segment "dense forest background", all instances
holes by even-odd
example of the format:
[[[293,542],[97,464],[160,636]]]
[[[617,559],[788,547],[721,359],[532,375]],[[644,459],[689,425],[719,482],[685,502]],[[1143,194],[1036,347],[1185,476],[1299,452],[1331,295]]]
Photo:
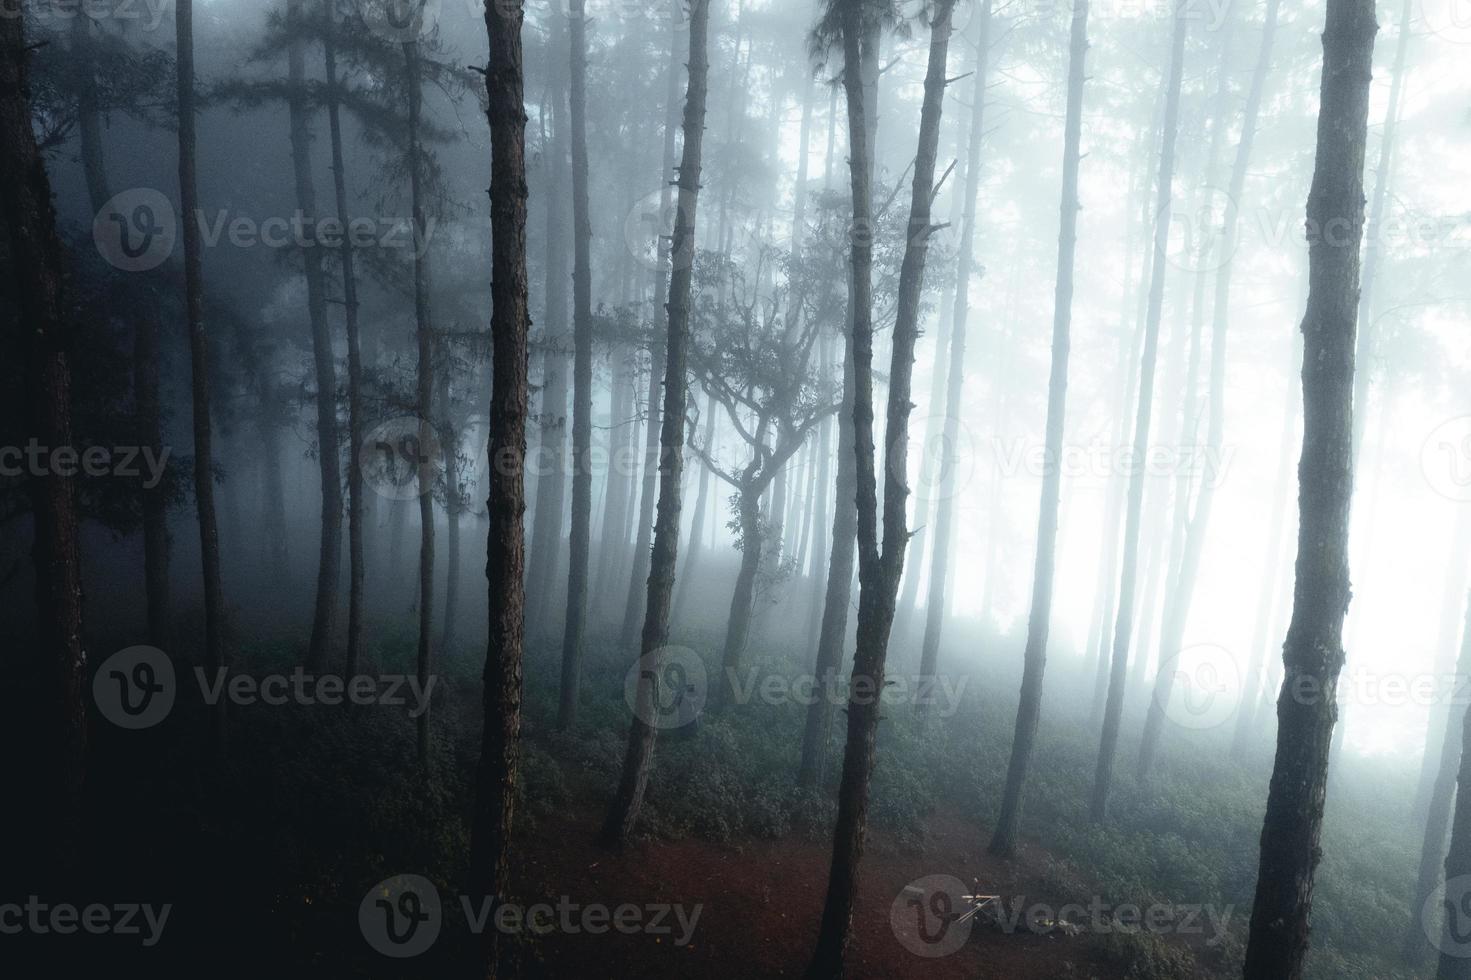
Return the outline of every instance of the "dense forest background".
[[[1045,0],[560,0],[528,4],[447,0],[27,0],[3,10],[6,129],[0,411],[0,608],[16,847],[0,890],[0,957],[222,975],[423,976],[615,972],[655,976],[1217,977],[1471,977],[1471,801],[1457,795],[1471,654],[1471,451],[1468,25],[1460,2]],[[485,929],[475,898],[674,906],[671,930]],[[169,904],[159,942],[7,926],[6,901]],[[376,888],[406,916],[433,892],[437,942],[385,957],[373,937]],[[1123,908],[1159,912],[1158,926],[1129,927]],[[1000,899],[963,921],[973,893]]]

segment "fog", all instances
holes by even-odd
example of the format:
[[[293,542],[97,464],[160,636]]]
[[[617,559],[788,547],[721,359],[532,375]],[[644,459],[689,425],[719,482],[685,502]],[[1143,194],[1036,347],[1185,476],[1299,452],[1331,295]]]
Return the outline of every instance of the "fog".
[[[1139,976],[1468,977],[1463,895],[1471,883],[1471,802],[1456,795],[1471,648],[1471,210],[1464,163],[1471,155],[1470,30],[1463,1],[1128,0],[692,0],[194,0],[12,0],[8,50],[52,197],[68,388],[37,367],[46,247],[26,218],[27,159],[7,156],[4,408],[0,418],[0,617],[17,742],[49,746],[18,778],[64,785],[12,840],[52,839],[15,876],[15,895],[178,903],[153,964],[197,974],[220,942],[265,935],[239,964],[321,976],[572,975],[613,964],[631,976]],[[479,936],[472,898],[691,904],[680,966],[649,933]],[[138,841],[214,849],[240,888],[202,882],[180,857],[93,861],[86,813],[118,811]],[[446,936],[428,951],[383,953],[359,898],[424,896],[444,901]],[[374,683],[365,708],[209,692],[208,678],[234,675],[259,695],[300,671]],[[1057,912],[1022,930],[1004,913],[1087,899],[1171,908],[1172,928],[1131,933]],[[123,669],[138,683],[168,674],[170,705],[148,725],[115,718],[103,691]],[[108,963],[119,937],[28,936],[24,953]],[[180,115],[176,16],[192,5],[195,108]],[[71,562],[50,543],[59,499],[79,526]],[[1189,906],[1235,912],[1202,934],[1178,926]],[[517,25],[519,65],[495,56],[500,20]],[[53,626],[56,593],[79,595],[72,631]],[[193,152],[197,208],[184,203],[180,154]]]

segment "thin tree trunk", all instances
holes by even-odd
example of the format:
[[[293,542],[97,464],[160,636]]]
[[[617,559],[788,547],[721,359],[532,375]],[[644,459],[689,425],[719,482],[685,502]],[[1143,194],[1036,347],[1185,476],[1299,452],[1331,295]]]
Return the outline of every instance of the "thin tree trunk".
[[[662,427],[659,410],[661,363],[667,368],[665,348],[668,339],[660,341],[656,336],[650,347],[650,372],[648,392],[648,419],[633,572],[626,597],[620,645],[631,649],[640,625],[640,598],[647,598],[647,581],[651,567],[650,546],[661,454]],[[680,39],[679,24],[684,14],[681,7],[672,7],[670,11],[670,56],[666,71],[666,94],[663,149],[661,158],[660,229],[672,201],[671,189],[675,179],[675,133],[680,121],[678,102]],[[670,248],[661,234],[656,251],[658,265],[654,274],[654,309],[656,318],[668,301],[669,278],[665,270]]]
[[[72,378],[69,357],[74,325],[66,296],[67,262],[57,228],[51,188],[32,128],[27,44],[21,16],[0,16],[0,176],[0,206],[7,235],[8,266],[18,307],[16,326],[26,358],[25,375],[29,434],[40,445],[54,449],[74,446],[70,403]],[[76,481],[50,466],[46,474],[30,480],[38,639],[44,670],[38,714],[46,728],[36,734],[37,770],[43,790],[39,804],[45,859],[65,867],[75,863],[82,848],[87,742],[87,692],[80,557],[80,525],[76,503]]]
[[[950,339],[943,436],[942,479],[934,529],[929,535],[931,565],[919,670],[921,691],[927,691],[933,685],[945,612],[950,548],[954,532],[956,473],[960,461],[957,455],[967,334],[969,284],[973,266],[984,113],[990,34],[991,0],[985,0],[979,12],[976,67],[972,89],[972,110],[968,143],[964,207]],[[917,579],[920,569],[916,563],[909,574]]]
[[[576,724],[581,666],[587,612],[591,513],[592,505],[591,437],[593,330],[591,300],[590,246],[592,233],[589,214],[588,155],[586,128],[586,33],[585,0],[570,0],[570,98],[574,232],[574,359],[572,453],[574,469],[572,483],[572,516],[566,620],[564,629],[557,727],[565,731]]]
[[[434,330],[431,317],[427,227],[424,206],[424,173],[419,131],[422,102],[422,81],[418,43],[410,41],[403,44],[408,96],[408,158],[415,243],[414,292],[417,351],[416,394],[418,413],[418,493],[421,528],[418,623],[417,672],[421,689],[428,684],[432,655],[435,549],[434,496],[435,462],[427,448],[434,444]],[[421,767],[428,766],[430,713],[427,703],[417,720],[417,757]]]
[[[1307,220],[1319,229],[1338,228],[1338,234],[1310,238],[1309,300],[1302,327],[1305,341],[1303,376],[1305,431],[1299,470],[1300,525],[1293,615],[1284,650],[1286,677],[1278,702],[1277,750],[1262,833],[1259,871],[1245,959],[1244,980],[1298,980],[1303,974],[1315,870],[1320,857],[1320,838],[1338,679],[1343,664],[1342,627],[1349,603],[1348,534],[1352,492],[1353,384],[1359,261],[1364,215],[1363,180],[1373,43],[1377,29],[1373,0],[1329,0],[1323,43],[1324,55],[1315,171],[1307,205]]]
[[[342,497],[337,422],[337,395],[335,361],[326,308],[325,283],[321,248],[313,239],[301,249],[307,292],[316,386],[318,457],[321,482],[321,513],[319,563],[311,638],[306,661],[310,670],[322,670],[331,656],[336,622],[337,596],[340,574]],[[291,40],[288,47],[288,109],[295,192],[304,227],[314,229],[317,225],[316,196],[312,169],[311,142],[304,44],[302,37],[305,0],[288,0],[287,17]]]
[[[911,407],[911,383],[925,262],[931,227],[931,207],[954,0],[937,0],[932,27],[905,248],[899,283],[887,407],[882,551],[879,544],[873,408],[872,245],[863,234],[872,220],[869,165],[870,153],[863,94],[855,67],[860,67],[861,3],[843,2],[844,84],[848,95],[854,228],[852,255],[854,297],[855,441],[858,475],[858,527],[860,574],[858,633],[848,706],[847,735],[829,882],[820,931],[807,976],[814,978],[842,977],[858,888],[858,872],[865,844],[870,777],[873,769],[889,636],[893,623],[907,540],[907,429]]]
[[[1440,882],[1439,876],[1445,851],[1446,835],[1452,819],[1452,803],[1457,794],[1457,774],[1461,764],[1461,739],[1467,713],[1465,704],[1448,705],[1446,724],[1436,731],[1442,737],[1437,770],[1427,812],[1419,868],[1410,908],[1417,913],[1425,908]],[[1406,932],[1403,958],[1415,968],[1423,964],[1430,949],[1428,929],[1433,923],[1424,921],[1421,914],[1414,914]],[[1453,690],[1459,690],[1471,677],[1471,603],[1467,603],[1459,657],[1454,669]],[[1464,564],[1464,551],[1460,557]]]
[[[1223,260],[1216,273],[1211,338],[1210,400],[1206,460],[1217,460],[1224,444],[1224,403],[1226,379],[1227,330],[1230,320],[1231,284],[1239,207],[1227,206],[1219,246]],[[1181,564],[1175,582],[1175,594],[1167,601],[1165,626],[1161,635],[1160,658],[1171,657],[1181,649],[1213,506],[1215,485],[1220,474],[1207,473],[1202,483],[1194,512],[1189,522]],[[1269,0],[1258,57],[1243,117],[1243,125],[1228,191],[1230,202],[1241,201],[1255,137],[1256,126],[1266,75],[1269,68],[1280,0]],[[1141,777],[1150,770],[1160,737],[1161,728],[1170,695],[1170,680],[1162,668],[1156,675],[1140,752],[1139,769]]]
[[[339,250],[343,287],[348,369],[349,457],[348,476],[349,608],[346,658],[348,678],[356,675],[361,649],[365,572],[364,523],[366,518],[363,473],[359,464],[364,437],[363,374],[355,257],[350,235],[344,235]],[[325,29],[323,42],[335,202],[338,219],[345,227],[351,219],[349,215],[335,45],[335,0],[322,0]]]
[[[227,665],[223,634],[224,608],[214,490],[209,368],[209,341],[204,319],[202,252],[203,244],[198,221],[196,107],[193,31],[193,0],[177,0],[175,9],[179,168],[186,294],[185,306],[190,345],[194,456],[194,486],[200,538],[205,621],[204,667],[212,674]],[[215,710],[215,746],[224,747],[227,699],[221,698]]]
[[[1142,463],[1148,451],[1155,371],[1164,292],[1171,195],[1185,40],[1189,20],[1180,9],[1175,15],[1158,178],[1149,305],[1147,314],[1132,459],[1137,462],[1131,478],[1123,542],[1124,550],[1108,689],[1100,748],[1090,803],[1091,820],[1098,822],[1104,820],[1121,722],[1133,624],[1133,608],[1138,564],[1139,532],[1147,472]]]
[[[741,559],[731,601],[723,649],[719,682],[711,693],[711,708],[730,706],[735,700],[734,680],[740,669],[750,633],[756,582],[764,547],[764,523],[760,510],[760,499],[764,484],[752,483],[748,472],[747,482],[737,488],[739,522],[741,537]],[[758,464],[752,463],[752,474]]]
[[[569,278],[567,258],[567,162],[566,83],[562,60],[553,57],[547,66],[552,133],[544,141],[546,161],[546,230],[544,304],[546,325],[543,343],[540,414],[536,421],[539,434],[536,495],[527,587],[529,621],[536,632],[544,634],[552,614],[555,585],[562,549],[562,533],[567,482],[568,415],[568,318]],[[560,51],[566,43],[563,17],[552,17],[549,50]]]
[[[490,402],[487,572],[489,637],[483,680],[484,726],[476,782],[476,800],[472,827],[470,880],[477,894],[505,903],[510,886],[510,846],[520,765],[520,718],[525,601],[524,582],[524,470],[528,405],[527,363],[530,325],[526,263],[526,198],[524,78],[521,39],[523,4],[503,2],[485,5],[490,54],[486,70],[487,113],[491,135],[492,306],[493,382]],[[493,980],[502,974],[499,930],[483,930],[485,978]]]
[[[1040,716],[1050,623],[1061,482],[1060,458],[1063,446],[1070,347],[1070,330],[1078,213],[1081,208],[1078,191],[1088,15],[1087,0],[1079,0],[1073,8],[1065,127],[1058,255],[1044,469],[1032,594],[1021,693],[1002,806],[989,849],[993,854],[1008,855],[1014,852],[1027,773]]]
[[[707,96],[709,0],[693,0],[690,11],[689,78],[683,118],[684,144],[678,172],[679,201],[674,229],[665,350],[664,393],[660,440],[659,495],[641,643],[641,666],[634,711],[619,785],[604,822],[602,840],[617,847],[626,842],[638,817],[652,761],[657,729],[651,721],[660,696],[658,685],[663,679],[656,653],[668,643],[680,527],[689,330],[697,210]]]
[[[1471,976],[1471,962],[1463,919],[1467,876],[1471,874],[1471,715],[1462,709],[1459,727],[1448,730],[1446,755],[1456,752],[1454,733],[1460,733],[1458,774],[1455,787],[1437,785],[1437,792],[1455,796],[1454,814],[1450,824],[1450,844],[1443,863],[1447,894],[1441,899],[1446,915],[1438,948],[1440,952],[1436,980],[1468,980]],[[1462,651],[1462,672],[1471,668],[1471,625],[1468,624],[1468,641]],[[1437,858],[1439,842],[1444,840],[1445,826],[1437,829]],[[1428,929],[1431,923],[1418,923]],[[1431,845],[1428,832],[1426,846]]]

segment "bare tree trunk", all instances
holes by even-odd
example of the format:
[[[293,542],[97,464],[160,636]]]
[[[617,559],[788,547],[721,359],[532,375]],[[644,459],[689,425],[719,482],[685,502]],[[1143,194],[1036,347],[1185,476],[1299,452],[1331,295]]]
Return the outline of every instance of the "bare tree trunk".
[[[186,293],[186,317],[190,343],[194,455],[194,486],[200,538],[205,620],[205,668],[212,673],[227,665],[223,634],[224,609],[214,492],[208,335],[204,321],[202,243],[198,220],[196,111],[192,0],[176,0],[177,83],[179,170]],[[215,746],[224,747],[227,699],[221,698],[215,710]]]
[[[854,0],[842,2],[845,88],[849,99],[850,161],[855,235],[851,245],[854,295],[855,441],[858,475],[858,529],[860,572],[858,634],[848,706],[847,735],[828,889],[817,943],[807,973],[812,978],[842,977],[858,886],[858,871],[865,843],[870,778],[873,768],[888,641],[893,622],[908,536],[906,474],[912,373],[920,302],[931,223],[931,207],[954,0],[939,0],[934,10],[905,251],[900,274],[887,407],[885,478],[882,551],[879,545],[872,386],[873,335],[871,282],[872,244],[864,235],[872,220],[869,168],[870,147],[859,75],[863,6]]]
[[[752,483],[748,473],[747,482],[737,488],[741,559],[732,597],[722,653],[720,679],[711,694],[711,708],[733,705],[735,698],[733,679],[741,667],[750,632],[756,581],[763,553],[765,528],[760,509],[760,498],[765,485]]]
[[[485,4],[490,57],[486,69],[487,112],[492,140],[490,197],[493,247],[491,268],[493,373],[489,420],[489,466],[487,566],[489,639],[483,677],[484,722],[472,827],[470,880],[476,893],[493,898],[497,906],[507,901],[510,884],[510,846],[520,766],[520,725],[525,602],[524,581],[524,471],[528,401],[527,363],[530,325],[526,263],[526,198],[524,78],[521,37],[524,5],[519,2]],[[503,974],[498,929],[483,930],[485,978],[492,980]]]
[[[1471,872],[1471,715],[1462,709],[1458,728],[1453,727],[1447,731],[1446,756],[1452,756],[1459,748],[1459,763],[1455,786],[1448,785],[1448,780],[1439,780],[1436,789],[1438,795],[1455,796],[1454,815],[1450,823],[1450,845],[1444,861],[1444,873],[1447,893],[1441,901],[1446,913],[1439,949],[1440,953],[1436,976],[1437,980],[1468,980],[1471,976],[1471,958],[1467,957],[1467,941],[1463,927],[1465,883]],[[1467,643],[1463,645],[1461,672],[1471,670],[1471,622],[1468,622]],[[1445,828],[1443,820],[1440,825],[1427,830],[1426,849],[1430,848],[1432,831],[1435,835],[1437,859],[1440,843],[1444,840]],[[1456,746],[1455,732],[1462,737]],[[1431,923],[1416,923],[1428,929]],[[1433,879],[1429,890],[1434,891]]]
[[[574,358],[572,456],[574,468],[567,608],[563,644],[557,727],[565,731],[576,724],[581,666],[587,612],[591,513],[592,505],[591,438],[593,329],[591,301],[590,245],[592,233],[589,214],[588,155],[586,128],[586,31],[585,0],[570,0],[570,98],[574,232]]]
[[[943,432],[942,479],[934,529],[930,533],[931,562],[925,624],[919,665],[921,691],[928,691],[933,686],[945,613],[951,540],[954,534],[957,456],[967,334],[969,284],[974,260],[974,246],[980,171],[980,153],[983,140],[984,108],[990,38],[991,0],[985,0],[980,9],[976,67],[972,89],[972,111],[968,144],[963,224],[956,271]],[[909,574],[917,579],[920,569],[915,565]]]
[[[1070,331],[1078,213],[1081,208],[1078,191],[1088,15],[1087,0],[1074,4],[1070,43],[1068,89],[1065,126],[1059,239],[1044,470],[1031,604],[1019,707],[1001,810],[989,849],[993,854],[1008,855],[1014,852],[1027,773],[1040,716],[1050,623],[1061,482],[1060,458],[1063,446],[1070,347]]]
[[[318,457],[321,482],[321,516],[319,562],[312,631],[307,657],[308,669],[322,670],[332,654],[340,573],[342,496],[337,424],[335,360],[326,309],[325,283],[321,249],[314,239],[301,248],[307,291],[316,385]],[[288,31],[292,36],[288,48],[288,112],[296,199],[305,227],[314,230],[317,224],[315,187],[312,171],[310,124],[303,34],[304,0],[289,0],[287,9]]]
[[[528,619],[537,633],[543,633],[549,626],[562,547],[562,531],[567,480],[566,466],[568,445],[568,322],[569,276],[567,264],[567,163],[566,82],[562,61],[554,57],[547,66],[552,133],[544,138],[546,174],[545,323],[542,357],[542,380],[540,412],[536,422],[539,433],[536,497],[527,587]],[[555,16],[551,19],[550,51],[560,50],[566,43],[563,17]]]
[[[1364,220],[1363,179],[1373,45],[1377,27],[1372,0],[1329,0],[1323,43],[1324,55],[1315,170],[1306,211],[1311,226],[1326,230],[1332,221],[1339,233],[1310,237],[1309,299],[1302,327],[1305,341],[1303,377],[1305,432],[1299,471],[1300,527],[1293,615],[1284,650],[1285,681],[1278,701],[1277,750],[1262,833],[1259,872],[1245,958],[1244,980],[1298,980],[1302,976],[1328,773],[1328,757],[1336,712],[1336,688],[1343,661],[1342,628],[1349,602],[1348,535],[1353,479],[1352,442],[1354,356],[1360,247]]]
[[[1217,460],[1224,443],[1224,404],[1226,377],[1227,330],[1230,320],[1230,294],[1239,207],[1227,207],[1219,246],[1222,260],[1216,272],[1211,339],[1210,400],[1206,459]],[[1189,521],[1182,559],[1175,582],[1174,595],[1167,601],[1165,626],[1161,635],[1160,658],[1171,657],[1181,649],[1203,551],[1219,474],[1207,473],[1201,486],[1193,515]],[[1228,192],[1230,201],[1241,201],[1255,137],[1256,124],[1274,39],[1279,0],[1269,0],[1259,54],[1244,112],[1242,129]],[[1141,777],[1149,772],[1158,746],[1166,706],[1170,697],[1170,680],[1162,668],[1156,675],[1140,752],[1139,769]]]
[[[660,441],[659,496],[641,644],[641,664],[634,711],[619,785],[604,822],[601,838],[606,845],[621,846],[628,838],[638,818],[652,760],[657,729],[652,722],[660,695],[659,684],[664,680],[657,654],[668,642],[680,527],[690,308],[697,211],[707,93],[709,0],[693,0],[690,10],[689,80],[683,117],[684,144],[678,172],[678,204],[674,229],[665,350],[664,393]]]
[[[363,473],[358,464],[364,441],[363,372],[355,258],[350,235],[344,235],[339,250],[343,287],[348,369],[349,450],[348,483],[349,607],[346,661],[348,678],[356,675],[361,649],[365,572],[364,525],[366,517]],[[335,202],[338,219],[346,226],[351,219],[349,215],[336,60],[335,0],[323,0],[325,74]]]
[[[1139,462],[1147,458],[1155,373],[1164,290],[1171,194],[1185,39],[1189,20],[1180,9],[1175,15],[1158,178],[1150,290],[1132,457],[1137,463],[1131,478],[1123,543],[1124,550],[1108,690],[1100,748],[1090,804],[1090,817],[1096,822],[1104,820],[1122,716],[1133,624],[1133,610],[1138,562],[1139,532],[1147,471]]]
[[[611,353],[611,408],[608,434],[609,464],[606,475],[597,570],[591,602],[591,612],[604,615],[609,604],[608,597],[614,593],[627,550],[628,531],[626,512],[633,480],[629,465],[633,457],[637,425],[635,420],[638,371],[635,365],[635,352],[629,347],[618,344]]]
[[[434,445],[434,329],[431,316],[427,227],[424,206],[424,173],[419,131],[422,102],[422,79],[417,41],[404,42],[408,108],[408,157],[415,242],[414,291],[417,350],[416,394],[418,411],[418,485],[421,532],[418,617],[417,672],[421,688],[428,683],[432,656],[435,544],[434,502],[434,461],[427,447]],[[430,712],[427,704],[417,720],[417,757],[421,767],[428,766]]]
[[[18,307],[18,346],[25,351],[27,429],[38,444],[54,449],[74,446],[70,401],[72,378],[69,357],[74,325],[65,292],[68,272],[63,245],[57,231],[51,188],[32,128],[27,45],[21,16],[0,16],[0,206],[7,237],[8,266]],[[88,736],[86,662],[83,635],[83,601],[80,564],[80,533],[75,479],[54,468],[30,481],[38,640],[44,663],[38,715],[46,728],[36,734],[37,772],[42,787],[38,810],[39,827],[46,836],[43,859],[66,867],[76,862],[81,849]]]
[[[1466,706],[1462,704],[1448,705],[1446,724],[1436,732],[1443,739],[1438,758],[1438,767],[1428,808],[1418,873],[1409,908],[1415,912],[1424,909],[1440,882],[1439,876],[1445,851],[1446,835],[1452,819],[1452,803],[1457,794],[1457,776],[1461,763],[1461,737],[1465,727]],[[1406,962],[1416,967],[1422,965],[1430,949],[1427,923],[1420,914],[1414,914],[1406,932],[1403,954]],[[1454,669],[1454,689],[1459,690],[1471,677],[1471,603],[1467,603],[1459,657]]]
[[[441,337],[440,346],[443,376],[440,380],[440,443],[444,448],[445,513],[446,521],[446,566],[444,607],[439,647],[453,657],[458,615],[458,600],[461,558],[460,534],[462,507],[458,448],[460,443],[461,433],[453,408],[449,373],[453,360],[448,350],[448,342]]]

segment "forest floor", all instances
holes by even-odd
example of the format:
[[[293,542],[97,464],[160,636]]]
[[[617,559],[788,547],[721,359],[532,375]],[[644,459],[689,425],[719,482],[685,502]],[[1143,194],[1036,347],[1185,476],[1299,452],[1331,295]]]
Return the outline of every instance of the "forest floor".
[[[547,977],[606,975],[612,964],[624,975],[633,966],[641,977],[800,977],[818,930],[829,867],[828,843],[794,838],[721,844],[696,839],[640,842],[615,855],[594,843],[598,824],[587,814],[570,814],[545,822],[536,835],[545,845],[528,854],[518,873],[523,894],[551,902],[575,882],[574,903],[684,903],[689,916],[696,901],[703,905],[691,942],[676,946],[673,936],[554,934],[539,943],[535,955]],[[1074,900],[1086,904],[1087,896],[1046,894],[1044,880],[1056,881],[1057,869],[1044,850],[1024,845],[1014,860],[1004,861],[987,854],[979,827],[953,812],[932,815],[922,849],[900,848],[882,834],[872,834],[862,867],[849,975],[864,978],[996,978],[1002,980],[1123,977],[1126,971],[1107,965],[1101,935],[1037,935],[1022,928],[1010,934],[992,923],[977,923],[963,947],[948,955],[920,955],[902,944],[891,924],[891,908],[907,884],[929,874],[946,874],[968,882],[978,878],[987,892],[1060,906]]]

